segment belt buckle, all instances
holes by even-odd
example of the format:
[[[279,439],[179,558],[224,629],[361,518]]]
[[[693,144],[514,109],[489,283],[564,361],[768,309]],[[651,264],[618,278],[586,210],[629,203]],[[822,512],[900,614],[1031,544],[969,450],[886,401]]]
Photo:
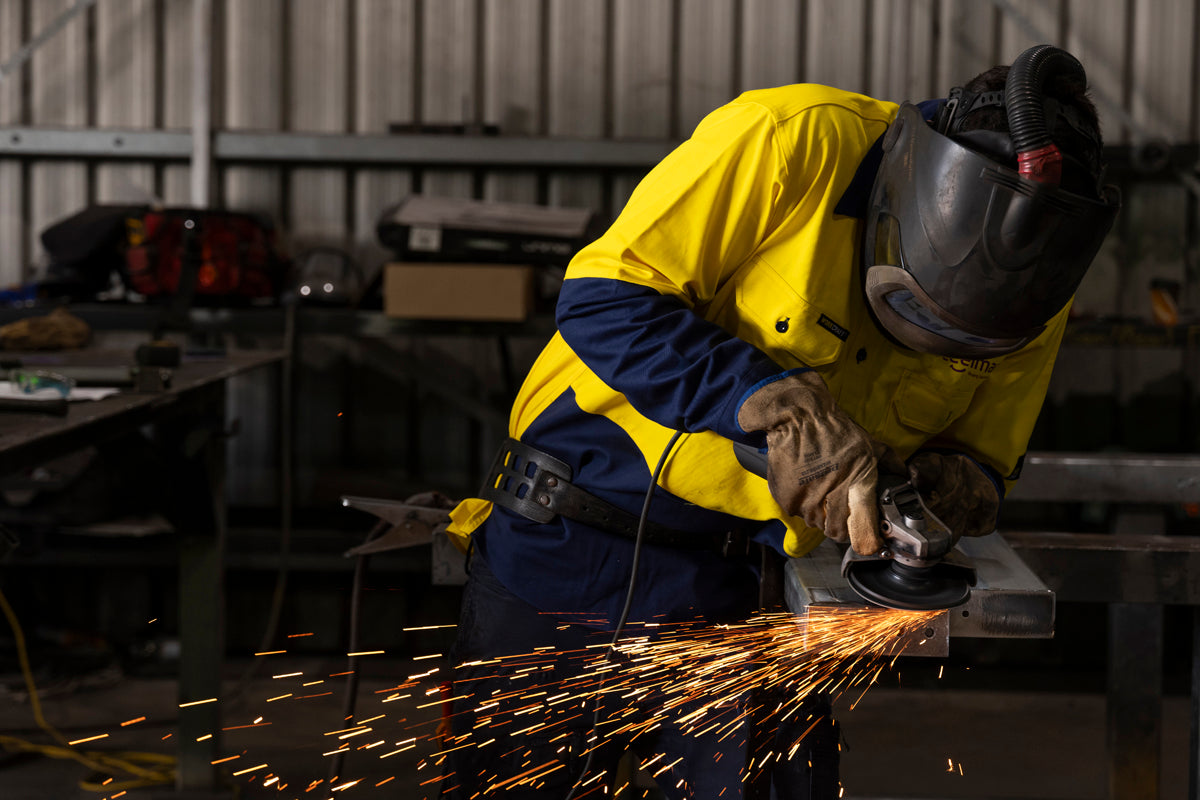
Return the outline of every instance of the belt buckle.
[[[572,469],[566,463],[513,439],[507,439],[501,447],[479,496],[536,522],[549,523],[558,513],[553,501],[554,489],[560,481],[570,482]]]

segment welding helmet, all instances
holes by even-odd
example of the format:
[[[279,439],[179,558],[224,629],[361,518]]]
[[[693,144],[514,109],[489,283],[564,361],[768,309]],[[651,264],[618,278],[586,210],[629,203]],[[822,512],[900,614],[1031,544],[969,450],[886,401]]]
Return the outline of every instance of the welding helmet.
[[[1086,86],[1081,65],[1067,52],[1045,45],[1025,51],[1010,68],[1003,91],[974,94],[957,90],[930,124],[915,105],[904,104],[884,137],[882,161],[872,189],[863,248],[864,285],[869,306],[877,323],[898,342],[920,352],[962,358],[986,358],[1012,353],[1033,340],[1072,297],[1111,226],[1121,203],[1116,187],[1102,185],[1099,134],[1070,110],[1042,94],[1047,80],[1064,72]],[[964,116],[988,104],[1003,107],[1010,131],[957,131]],[[1072,155],[1063,156],[1055,141],[1067,141]]]

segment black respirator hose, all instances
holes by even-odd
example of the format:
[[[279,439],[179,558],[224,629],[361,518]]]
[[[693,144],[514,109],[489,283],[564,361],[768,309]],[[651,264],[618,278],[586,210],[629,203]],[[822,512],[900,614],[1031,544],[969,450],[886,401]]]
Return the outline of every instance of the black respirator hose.
[[[1018,154],[1019,171],[1031,179],[1058,184],[1061,174],[1061,154],[1051,138],[1043,104],[1045,87],[1049,79],[1061,75],[1076,79],[1086,87],[1086,74],[1080,62],[1068,52],[1051,45],[1039,45],[1025,51],[1016,58],[1010,68],[1005,87],[1005,102],[1011,139]]]

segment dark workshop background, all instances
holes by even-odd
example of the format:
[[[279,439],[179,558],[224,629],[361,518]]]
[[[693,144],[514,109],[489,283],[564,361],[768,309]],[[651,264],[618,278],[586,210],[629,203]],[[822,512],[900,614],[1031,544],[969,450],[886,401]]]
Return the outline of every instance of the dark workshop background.
[[[230,385],[229,412],[240,424],[228,444],[228,653],[243,656],[258,647],[273,595],[282,493],[292,505],[291,582],[280,631],[314,633],[301,647],[324,654],[345,652],[350,561],[340,555],[364,537],[372,519],[339,504],[342,494],[403,498],[430,489],[458,498],[474,489],[503,433],[512,391],[550,332],[544,323],[562,270],[539,268],[534,312],[526,324],[464,332],[400,324],[381,309],[377,277],[393,257],[376,239],[382,211],[412,194],[585,208],[611,219],[646,170],[710,110],[748,88],[816,81],[896,101],[944,96],[949,87],[1042,41],[1077,54],[1089,73],[1125,209],[1075,300],[1075,316],[1031,450],[1189,454],[1197,452],[1200,309],[1200,179],[1195,170],[1200,123],[1200,3],[1182,0],[214,0],[207,48],[213,75],[206,94],[193,80],[197,34],[192,1],[100,0],[76,15],[0,83],[0,286],[35,282],[47,263],[38,235],[48,226],[91,204],[159,202],[184,207],[194,200],[191,128],[198,112],[211,120],[211,206],[267,213],[278,225],[289,254],[333,246],[353,258],[355,303],[320,306],[298,300],[294,367],[289,384],[273,372],[239,377]],[[42,527],[23,540],[24,567],[4,579],[20,609],[49,640],[96,641],[96,659],[139,649],[167,661],[175,600],[170,539],[107,542],[125,561],[96,571],[84,537]],[[1062,607],[1055,641],[962,645],[959,659],[997,669],[996,683],[1104,691],[1105,623],[1102,607]],[[399,627],[455,620],[457,587],[433,585],[424,551],[379,556],[368,588],[363,637],[414,655],[444,643],[435,636],[405,639]],[[1198,533],[1200,509],[1192,504],[1009,503],[1001,527],[1106,532],[1123,525],[1175,537]],[[283,315],[208,307],[194,312],[198,323],[225,346],[276,348],[284,343]],[[0,0],[0,64],[72,5],[68,0]],[[1192,619],[1185,609],[1167,608],[1166,691],[1187,694]],[[96,330],[99,344],[133,348],[148,331]],[[547,140],[574,144],[547,164]],[[392,135],[428,145],[389,150]],[[1155,315],[1154,297],[1171,298],[1175,310]],[[75,151],[62,152],[51,134],[66,132]],[[439,153],[460,152],[466,141],[470,156],[455,164]]]

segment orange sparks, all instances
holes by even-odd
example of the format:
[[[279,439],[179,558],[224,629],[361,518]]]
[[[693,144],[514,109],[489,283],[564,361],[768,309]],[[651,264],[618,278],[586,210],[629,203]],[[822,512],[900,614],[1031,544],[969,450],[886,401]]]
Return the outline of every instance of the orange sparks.
[[[252,767],[236,772],[232,773],[233,776],[238,776],[262,769],[268,766],[267,762],[259,765]]]
[[[454,628],[458,626],[455,624],[444,624],[442,625],[435,625],[421,626],[404,628],[401,630],[406,632],[411,631],[432,630]]]
[[[71,746],[106,738],[110,735],[106,733],[98,735],[67,742]]]
[[[918,639],[939,612],[904,612],[865,606],[811,607],[803,617],[789,612],[762,614],[736,624],[681,623],[630,623],[622,640],[566,652],[547,647],[469,664],[479,681],[489,666],[514,679],[510,687],[476,703],[465,679],[453,696],[439,697],[439,689],[422,682],[439,670],[408,676],[403,683],[376,692],[382,702],[423,693],[427,699],[418,709],[467,702],[457,713],[468,715],[467,733],[449,737],[436,732],[438,720],[397,720],[402,730],[420,735],[398,741],[386,752],[383,727],[354,752],[374,752],[381,760],[432,742],[435,754],[421,759],[415,769],[440,767],[449,753],[470,748],[499,747],[521,733],[536,733],[554,742],[604,703],[599,733],[636,737],[671,723],[686,733],[726,738],[744,734],[748,719],[766,713],[782,721],[790,720],[804,733],[781,750],[752,752],[746,777],[796,753],[800,742],[827,719],[806,715],[810,695],[862,697],[896,661],[901,643]],[[530,757],[514,775],[483,777],[483,793],[502,792],[521,786],[536,787],[566,764],[556,759],[538,764]],[[572,677],[534,687],[528,685],[543,670],[553,669],[564,659],[575,659]],[[385,718],[382,713],[324,734],[349,741],[372,731],[366,724]],[[662,776],[677,765],[656,757],[642,766]],[[426,779],[421,785],[459,783],[450,773]],[[362,780],[325,784],[325,791],[344,791]],[[771,690],[769,706],[748,702],[747,698],[766,697],[760,690]],[[348,657],[383,655],[383,650],[347,653]],[[349,752],[350,743],[321,755],[328,756]],[[598,748],[603,736],[589,737],[587,748]],[[443,654],[429,654],[412,660],[439,659]],[[266,764],[235,773],[241,775],[261,770]],[[948,771],[963,770],[950,759]],[[304,673],[289,673],[276,678],[296,677]],[[452,628],[448,625],[407,629]],[[330,692],[296,697],[323,697]]]
[[[144,715],[133,719],[122,722],[120,724],[121,727],[126,727],[146,720],[147,719]]]

